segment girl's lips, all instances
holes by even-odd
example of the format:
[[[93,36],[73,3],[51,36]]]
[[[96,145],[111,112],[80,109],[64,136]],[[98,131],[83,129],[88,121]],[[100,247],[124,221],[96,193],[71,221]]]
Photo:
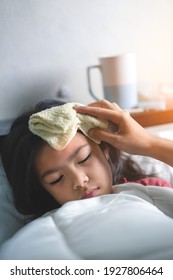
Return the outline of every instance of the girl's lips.
[[[98,189],[99,188],[93,188],[95,189],[90,189],[86,191],[86,192],[82,197],[82,199],[85,199],[95,197],[97,193]]]

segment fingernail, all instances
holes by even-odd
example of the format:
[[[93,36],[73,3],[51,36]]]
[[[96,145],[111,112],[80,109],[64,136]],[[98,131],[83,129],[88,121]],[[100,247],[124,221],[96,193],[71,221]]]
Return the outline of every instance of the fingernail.
[[[75,105],[74,104],[73,109],[76,109],[80,106]]]
[[[85,106],[75,105],[74,104],[73,109],[78,110],[79,110]]]

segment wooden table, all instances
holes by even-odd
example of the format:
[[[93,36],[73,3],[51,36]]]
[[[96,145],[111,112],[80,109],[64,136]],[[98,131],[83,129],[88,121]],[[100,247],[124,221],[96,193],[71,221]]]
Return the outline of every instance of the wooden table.
[[[131,115],[138,123],[144,127],[146,127],[151,126],[164,124],[173,122],[173,109],[169,110],[151,110],[138,113],[131,113]]]

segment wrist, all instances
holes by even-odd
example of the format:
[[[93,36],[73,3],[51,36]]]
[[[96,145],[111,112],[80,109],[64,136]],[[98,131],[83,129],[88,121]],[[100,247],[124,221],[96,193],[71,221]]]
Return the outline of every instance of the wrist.
[[[173,150],[173,144],[172,140],[167,139],[152,135],[151,139],[150,140],[149,145],[150,145],[148,149],[148,156],[154,158],[172,166],[173,164],[172,160]]]

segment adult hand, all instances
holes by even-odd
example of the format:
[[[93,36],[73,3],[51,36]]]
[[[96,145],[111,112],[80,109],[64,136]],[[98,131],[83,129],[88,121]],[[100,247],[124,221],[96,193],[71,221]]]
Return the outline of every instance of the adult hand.
[[[87,106],[75,106],[74,108],[77,112],[91,115],[101,119],[107,120],[109,123],[108,129],[104,130],[99,128],[91,130],[89,134],[93,136],[99,140],[106,142],[119,149],[131,154],[147,155],[152,145],[154,136],[148,132],[133,119],[127,111],[121,109],[117,104],[109,102],[105,100],[104,100],[92,103]]]

